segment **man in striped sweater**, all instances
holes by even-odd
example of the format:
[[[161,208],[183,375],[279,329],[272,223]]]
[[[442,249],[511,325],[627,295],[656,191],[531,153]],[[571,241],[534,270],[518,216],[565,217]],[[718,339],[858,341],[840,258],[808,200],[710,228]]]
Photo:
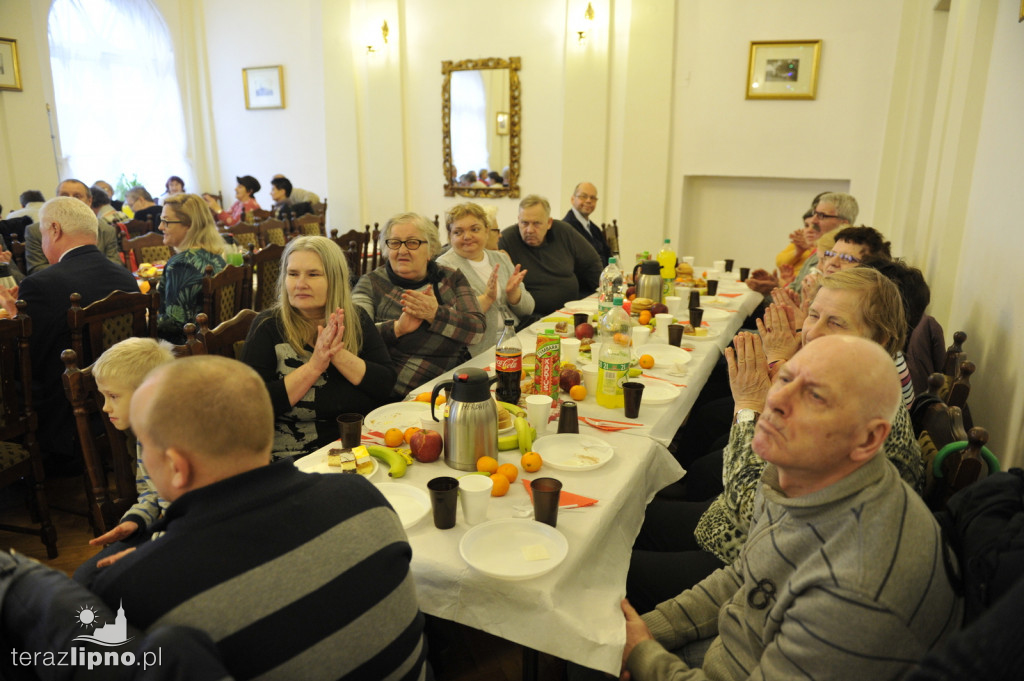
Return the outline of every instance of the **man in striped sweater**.
[[[765,411],[756,425],[753,448],[768,463],[762,475],[750,535],[737,561],[641,617],[623,600],[627,637],[622,666],[635,679],[895,679],[960,624],[962,605],[945,578],[940,531],[928,509],[885,458],[877,456],[901,400],[899,380],[891,359],[878,344],[857,337],[827,336],[805,347],[783,368],[769,392]]]

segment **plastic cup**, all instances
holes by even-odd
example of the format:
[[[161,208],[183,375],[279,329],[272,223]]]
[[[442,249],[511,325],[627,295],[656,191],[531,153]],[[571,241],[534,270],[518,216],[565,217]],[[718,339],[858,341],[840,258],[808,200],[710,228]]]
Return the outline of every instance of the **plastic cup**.
[[[695,259],[694,256],[684,256],[681,260],[692,267],[694,264]]]
[[[573,401],[566,401],[561,404],[557,429],[557,433],[570,433],[579,434],[579,426],[577,404]]]
[[[562,484],[559,480],[552,478],[538,478],[531,481],[531,486],[534,510],[534,519],[556,528],[559,502]]]
[[[581,341],[573,337],[568,338],[563,338],[561,341],[561,362],[575,364],[577,359]]]
[[[588,395],[596,395],[598,376],[598,369],[596,363],[590,365],[584,366],[581,370],[585,387]]]
[[[574,324],[574,328],[584,323],[588,323],[590,318],[590,313],[573,313]]]
[[[725,259],[724,264],[724,268],[725,272],[732,272],[734,264],[734,259]]]
[[[689,308],[689,322],[695,329],[701,326],[703,314],[703,309],[698,307],[696,308]]]
[[[642,398],[642,394],[645,386],[641,383],[635,382],[623,382],[624,406],[625,417],[633,419],[638,418],[639,410]]]
[[[459,484],[459,480],[452,477],[438,477],[430,480],[427,485],[430,496],[435,527],[439,529],[449,529],[455,526]]]
[[[668,328],[674,320],[673,314],[664,313],[655,314],[656,328],[653,340],[655,342],[664,343],[668,343]]]
[[[633,347],[637,348],[645,344],[649,339],[651,331],[648,326],[635,326],[630,329]]]
[[[242,266],[244,263],[244,254],[240,252],[230,252],[225,254],[225,260],[226,264],[234,266]]]
[[[546,395],[528,395],[526,401],[527,420],[536,431],[538,437],[542,437],[546,432],[552,404],[552,398]]]
[[[670,345],[677,347],[681,345],[684,327],[679,324],[671,324],[668,329],[668,341]]]
[[[343,447],[349,449],[359,446],[361,442],[363,415],[356,413],[344,413],[338,416],[336,420],[338,424],[341,442]]]
[[[695,289],[691,289],[689,296],[689,302],[688,309],[698,308],[700,305],[700,295],[699,291]]]
[[[739,281],[744,282],[748,279],[750,272],[750,267],[741,267],[739,270]]]
[[[717,295],[718,280],[709,279],[707,282],[707,287],[708,295],[713,296]]]
[[[487,511],[493,485],[493,480],[487,475],[472,474],[464,476],[459,480],[458,495],[461,502],[463,517],[467,524],[473,525],[478,524],[487,520]]]
[[[676,296],[667,296],[663,299],[665,304],[672,315],[677,315],[682,306],[682,297]]]
[[[726,260],[714,260],[713,263],[713,269],[720,272],[725,271]]]

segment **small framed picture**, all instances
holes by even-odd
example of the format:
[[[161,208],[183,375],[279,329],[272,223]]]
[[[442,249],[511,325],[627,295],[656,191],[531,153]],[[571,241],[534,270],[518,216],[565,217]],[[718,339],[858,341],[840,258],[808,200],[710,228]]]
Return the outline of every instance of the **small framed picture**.
[[[20,70],[17,51],[17,40],[5,38],[0,38],[0,90],[4,90],[21,91]]]
[[[803,41],[751,41],[746,94],[746,99],[815,99],[822,40],[817,40]]]
[[[283,67],[279,66],[252,67],[243,69],[243,79],[245,95],[246,109],[280,109],[285,108],[285,99],[283,83]]]
[[[496,112],[496,133],[499,135],[509,135],[509,112]]]

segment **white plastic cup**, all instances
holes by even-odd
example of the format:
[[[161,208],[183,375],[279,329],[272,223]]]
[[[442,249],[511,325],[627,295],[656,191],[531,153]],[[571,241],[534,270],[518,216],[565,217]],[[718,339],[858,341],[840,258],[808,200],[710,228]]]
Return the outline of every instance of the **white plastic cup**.
[[[663,313],[655,315],[656,328],[651,342],[662,343],[668,343],[668,326],[672,324],[674,319],[673,314]]]
[[[643,326],[636,326],[631,328],[632,343],[634,348],[637,348],[645,344],[648,340],[650,336],[650,328],[645,325]]]
[[[575,364],[577,360],[581,341],[575,338],[563,338],[561,341],[561,361],[567,363]]]
[[[713,263],[713,269],[719,272],[725,272],[725,260],[714,260]]]
[[[598,376],[598,368],[596,362],[585,366],[581,369],[583,380],[588,396],[596,395]]]
[[[459,497],[464,519],[467,524],[475,525],[487,520],[487,511],[493,485],[493,480],[487,475],[470,474],[459,478]]]
[[[664,300],[665,305],[668,307],[669,313],[674,316],[678,314],[681,307],[683,298],[680,296],[666,296]]]
[[[527,420],[536,431],[537,437],[541,437],[546,433],[552,405],[552,397],[545,395],[528,395],[526,401]]]
[[[692,267],[694,266],[694,262],[695,260],[694,256],[684,256],[681,260]]]

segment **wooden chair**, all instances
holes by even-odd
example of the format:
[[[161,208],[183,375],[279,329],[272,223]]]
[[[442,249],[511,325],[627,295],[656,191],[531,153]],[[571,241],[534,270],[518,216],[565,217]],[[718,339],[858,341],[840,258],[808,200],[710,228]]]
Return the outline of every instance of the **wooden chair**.
[[[602,230],[610,251],[612,255],[618,256],[620,252],[619,247],[619,241],[617,220],[613,219],[611,224],[606,224],[602,225]]]
[[[245,256],[245,261],[255,272],[255,290],[253,294],[253,310],[261,311],[271,306],[277,299],[277,286],[280,273],[280,261],[285,247],[275,244],[271,244],[256,252],[252,248]]]
[[[337,229],[331,230],[331,238],[342,250],[345,254],[350,273],[350,277],[354,279],[366,273],[362,270],[363,263],[367,260],[369,240],[369,226],[362,231],[354,229],[340,236]]]
[[[12,259],[18,267],[22,273],[27,273],[26,247],[24,242],[12,239],[10,245],[10,251],[12,255]]]
[[[228,320],[243,309],[252,307],[252,269],[249,265],[235,266],[228,265],[214,276],[212,265],[207,265],[203,282],[203,310],[209,319],[218,324]]]
[[[241,360],[244,344],[252,324],[257,315],[256,311],[249,309],[243,309],[230,319],[211,329],[206,314],[200,313],[196,318],[196,324],[199,330],[196,338],[202,346],[201,352],[194,344],[192,354],[203,354],[220,355],[234,359]]]
[[[134,219],[124,223],[125,228],[131,238],[142,236],[154,232],[158,232],[158,226],[153,224],[151,220],[142,220]]]
[[[121,431],[114,427],[103,410],[104,399],[98,388],[90,366],[78,368],[78,354],[73,350],[65,350],[61,356],[65,369],[63,378],[65,393],[72,406],[77,429],[77,438],[85,465],[88,514],[95,536],[105,533],[117,525],[123,515],[137,500],[136,473],[136,443],[129,431]],[[98,433],[94,426],[98,419],[103,428]],[[113,480],[108,479],[108,469],[112,472]]]
[[[206,354],[205,347],[198,338],[198,328],[194,322],[189,322],[183,325],[183,332],[186,338],[185,344],[172,346],[172,354],[177,358],[181,358],[199,354]],[[198,347],[202,348],[197,350]]]
[[[160,297],[156,290],[148,293],[115,291],[104,298],[82,308],[80,294],[74,292],[70,297],[71,306],[67,318],[71,334],[72,349],[76,354],[76,363],[90,365],[105,350],[120,341],[130,337],[146,337],[157,338],[157,321]]]
[[[44,470],[36,436],[37,418],[32,405],[32,380],[29,344],[32,328],[30,318],[24,313],[25,301],[17,301],[17,315],[11,319],[0,319],[0,488],[6,488],[23,479],[28,485],[33,523],[38,523],[39,527],[25,527],[0,523],[0,529],[38,535],[46,547],[48,559],[58,556],[56,531],[51,520],[49,506],[44,488]]]
[[[251,246],[259,247],[263,245],[260,239],[260,229],[254,224],[243,222],[239,222],[224,231],[232,236],[235,244],[244,251]]]
[[[325,196],[320,203],[312,203],[311,207],[313,214],[326,217],[327,207],[327,199]]]
[[[300,235],[321,236],[326,236],[325,216],[313,213],[301,216],[292,220],[292,231]]]
[[[274,217],[274,211],[270,210],[256,209],[252,211],[253,218],[259,223],[263,221]]]
[[[228,210],[230,206],[225,206],[223,198],[223,193],[221,192],[214,193],[210,192],[205,192],[200,196],[209,196],[215,199],[218,205],[221,206],[222,210]]]
[[[152,232],[141,236],[124,240],[121,247],[127,261],[129,254],[134,254],[137,264],[147,263],[166,262],[173,254],[172,249],[163,243],[163,235],[158,232]]]
[[[269,219],[260,223],[259,227],[260,231],[260,242],[265,247],[272,244],[284,247],[286,243],[289,230],[288,225],[283,221],[275,219]]]
[[[364,273],[374,270],[383,263],[387,256],[379,251],[379,238],[380,234],[379,223],[374,222],[373,228],[368,245],[368,252],[363,258],[361,272]],[[367,231],[371,228],[367,224],[365,228]]]

